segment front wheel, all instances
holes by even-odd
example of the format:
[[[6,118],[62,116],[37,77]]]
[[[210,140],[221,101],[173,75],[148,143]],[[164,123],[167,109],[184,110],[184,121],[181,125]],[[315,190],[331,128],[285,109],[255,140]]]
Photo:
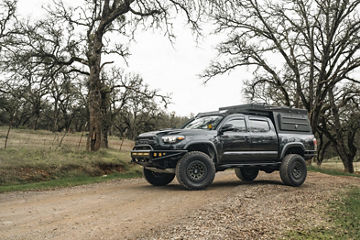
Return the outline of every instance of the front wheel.
[[[193,190],[197,190],[205,188],[213,182],[215,175],[216,170],[214,164],[208,155],[202,152],[194,151],[186,154],[178,161],[176,168],[176,175],[177,179],[185,188]]]
[[[280,176],[282,180],[285,185],[293,186],[297,187],[303,184],[306,178],[307,174],[307,170],[306,163],[303,157],[297,154],[290,154],[285,156],[282,162],[280,169]]]
[[[259,170],[260,169],[254,168],[248,168],[244,167],[242,168],[237,168],[235,169],[235,173],[238,178],[243,181],[251,182],[252,181],[258,176]]]
[[[168,184],[174,179],[175,175],[176,174],[170,173],[165,173],[155,172],[145,168],[143,170],[143,174],[146,180],[151,184],[155,186],[164,186]]]

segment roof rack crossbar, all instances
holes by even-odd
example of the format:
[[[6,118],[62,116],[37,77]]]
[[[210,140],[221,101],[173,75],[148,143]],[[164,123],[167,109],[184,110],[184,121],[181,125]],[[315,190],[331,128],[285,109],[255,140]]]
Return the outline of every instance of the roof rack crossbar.
[[[276,111],[285,111],[291,113],[298,113],[305,114],[308,112],[304,109],[292,108],[291,107],[283,106],[278,106],[268,105],[264,103],[259,103],[261,104],[245,104],[219,108],[219,111],[222,111],[226,110],[229,114],[229,112],[236,113],[236,112],[243,113],[249,113],[258,114],[262,113],[264,115],[270,114],[271,112]]]
[[[210,112],[206,112],[198,113],[195,117],[207,116],[212,115],[220,115],[221,114],[220,111],[212,111]]]

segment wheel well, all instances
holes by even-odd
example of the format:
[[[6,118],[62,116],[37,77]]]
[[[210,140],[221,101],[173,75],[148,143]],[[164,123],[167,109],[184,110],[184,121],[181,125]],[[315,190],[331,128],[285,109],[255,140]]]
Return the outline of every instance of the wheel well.
[[[196,143],[198,144],[193,144],[187,147],[187,150],[190,151],[198,151],[202,152],[206,154],[215,162],[216,162],[217,158],[216,153],[214,149],[210,144],[202,143]]]
[[[284,157],[289,154],[296,154],[300,155],[304,157],[305,151],[304,153],[304,149],[298,146],[294,147],[296,146],[292,147],[291,147],[287,149],[283,157]]]

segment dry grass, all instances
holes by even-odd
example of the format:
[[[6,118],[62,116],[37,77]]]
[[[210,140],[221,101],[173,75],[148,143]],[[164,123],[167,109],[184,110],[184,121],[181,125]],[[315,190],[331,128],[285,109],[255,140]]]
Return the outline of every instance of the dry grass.
[[[10,133],[8,142],[7,144],[8,148],[16,148],[39,149],[56,149],[60,147],[64,147],[69,148],[73,150],[79,150],[81,151],[86,150],[87,132],[77,133],[54,133],[49,131],[43,130],[37,130],[37,131],[26,129],[12,129]],[[109,148],[114,150],[129,151],[133,148],[135,142],[125,139],[123,142],[120,138],[113,136],[109,136]],[[0,149],[4,147],[7,129],[6,127],[0,127]],[[60,143],[62,138],[63,138],[61,145]]]
[[[130,155],[129,151],[133,148],[133,141],[127,140],[122,141],[121,139],[114,137],[109,137],[109,149],[102,149],[96,152],[86,152],[86,133],[67,133],[64,137],[64,133],[54,133],[42,130],[37,131],[25,129],[15,129],[11,130],[6,150],[4,148],[5,138],[7,129],[4,127],[0,127],[0,185],[4,185],[22,183],[28,183],[52,180],[60,178],[79,177],[90,177],[116,173],[137,175],[140,170],[139,166],[130,165]]]
[[[342,171],[344,170],[344,166],[340,158],[339,157],[336,157],[329,159],[323,162],[320,167],[321,168],[334,170],[338,170]],[[354,162],[354,168],[355,172],[360,172],[360,162]],[[313,163],[314,167],[316,164],[317,163]]]
[[[322,167],[332,169],[340,170],[344,170],[344,166],[342,162],[324,162],[322,165]],[[354,162],[354,168],[355,172],[360,172],[360,162]]]

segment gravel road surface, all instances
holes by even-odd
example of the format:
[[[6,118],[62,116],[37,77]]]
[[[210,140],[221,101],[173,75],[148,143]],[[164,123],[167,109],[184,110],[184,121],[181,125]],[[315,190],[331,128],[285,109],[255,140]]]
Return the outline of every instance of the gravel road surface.
[[[97,239],[269,239],[281,237],[283,233],[289,230],[308,228],[325,224],[326,218],[321,212],[325,209],[322,203],[340,196],[347,188],[355,185],[360,187],[360,179],[348,177],[336,177],[310,172],[304,185],[299,188],[290,187],[282,185],[278,172],[270,174],[261,173],[254,183],[244,183],[238,180],[233,171],[218,172],[214,182],[208,189],[200,191],[188,191],[184,189],[174,180],[170,185],[163,187],[152,187],[143,179],[118,180],[104,183],[40,192],[17,192],[0,194],[0,240],[14,239],[84,239],[88,240]]]

